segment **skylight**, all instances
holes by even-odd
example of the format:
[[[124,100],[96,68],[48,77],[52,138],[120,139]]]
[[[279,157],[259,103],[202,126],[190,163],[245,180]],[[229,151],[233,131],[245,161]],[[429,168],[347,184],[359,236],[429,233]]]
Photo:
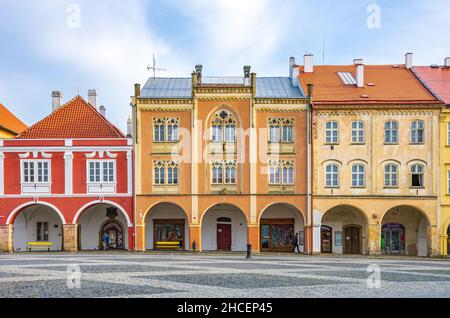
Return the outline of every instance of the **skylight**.
[[[337,73],[339,77],[345,86],[346,85],[356,85],[356,80],[352,73],[350,72],[339,72]]]

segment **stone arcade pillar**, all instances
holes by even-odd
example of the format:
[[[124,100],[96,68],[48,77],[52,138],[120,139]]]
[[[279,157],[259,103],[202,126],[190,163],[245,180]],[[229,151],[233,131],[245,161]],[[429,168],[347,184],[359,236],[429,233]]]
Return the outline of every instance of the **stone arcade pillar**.
[[[198,224],[189,224],[189,250],[192,251],[193,251],[193,245],[194,241],[196,245],[196,252],[200,252],[202,251],[201,242],[201,226]]]
[[[447,256],[448,254],[448,235],[441,235],[441,241],[440,239],[441,249],[441,256]]]
[[[140,223],[142,224],[136,224],[136,234],[135,232],[136,238],[136,251],[141,252],[145,252],[146,250],[146,224],[144,223]]]
[[[64,224],[63,227],[63,251],[66,252],[77,252],[78,250],[78,224]]]
[[[9,253],[13,252],[13,226],[12,224],[9,224],[5,225],[0,225],[0,252],[5,252]]]
[[[260,244],[259,225],[257,224],[249,224],[247,228],[247,241],[252,247],[252,252],[257,253],[261,252],[260,251]]]
[[[428,226],[427,241],[428,239],[428,256],[435,257],[437,257],[441,255],[440,242],[440,237],[437,225],[430,225],[432,226]]]
[[[381,255],[381,224],[369,224],[368,229],[368,244],[369,242],[368,251],[369,255]]]

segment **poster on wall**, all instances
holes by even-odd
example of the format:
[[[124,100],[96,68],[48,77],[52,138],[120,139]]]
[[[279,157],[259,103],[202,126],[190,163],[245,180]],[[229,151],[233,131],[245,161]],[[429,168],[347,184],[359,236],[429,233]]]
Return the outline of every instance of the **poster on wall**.
[[[340,231],[336,231],[335,234],[335,246],[339,247],[342,246],[342,232]]]

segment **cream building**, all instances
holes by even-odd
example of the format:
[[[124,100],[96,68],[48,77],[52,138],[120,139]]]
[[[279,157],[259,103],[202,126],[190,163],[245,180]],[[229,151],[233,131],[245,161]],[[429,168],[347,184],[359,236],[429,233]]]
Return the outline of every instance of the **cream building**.
[[[300,80],[303,86],[314,84],[313,103],[313,165],[314,253],[361,254],[396,254],[426,256],[439,254],[438,180],[439,176],[439,120],[441,104],[411,72],[412,55],[407,53],[405,65],[364,65],[362,59],[356,59],[353,65],[333,66],[313,66],[312,55],[306,55],[304,64],[300,69]]]

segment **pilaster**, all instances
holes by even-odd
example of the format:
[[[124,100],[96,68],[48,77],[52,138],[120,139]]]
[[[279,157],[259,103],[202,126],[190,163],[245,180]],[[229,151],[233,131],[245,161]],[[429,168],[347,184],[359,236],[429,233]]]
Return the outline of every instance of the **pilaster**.
[[[369,224],[368,229],[368,251],[369,255],[381,255],[381,225],[379,224]]]

